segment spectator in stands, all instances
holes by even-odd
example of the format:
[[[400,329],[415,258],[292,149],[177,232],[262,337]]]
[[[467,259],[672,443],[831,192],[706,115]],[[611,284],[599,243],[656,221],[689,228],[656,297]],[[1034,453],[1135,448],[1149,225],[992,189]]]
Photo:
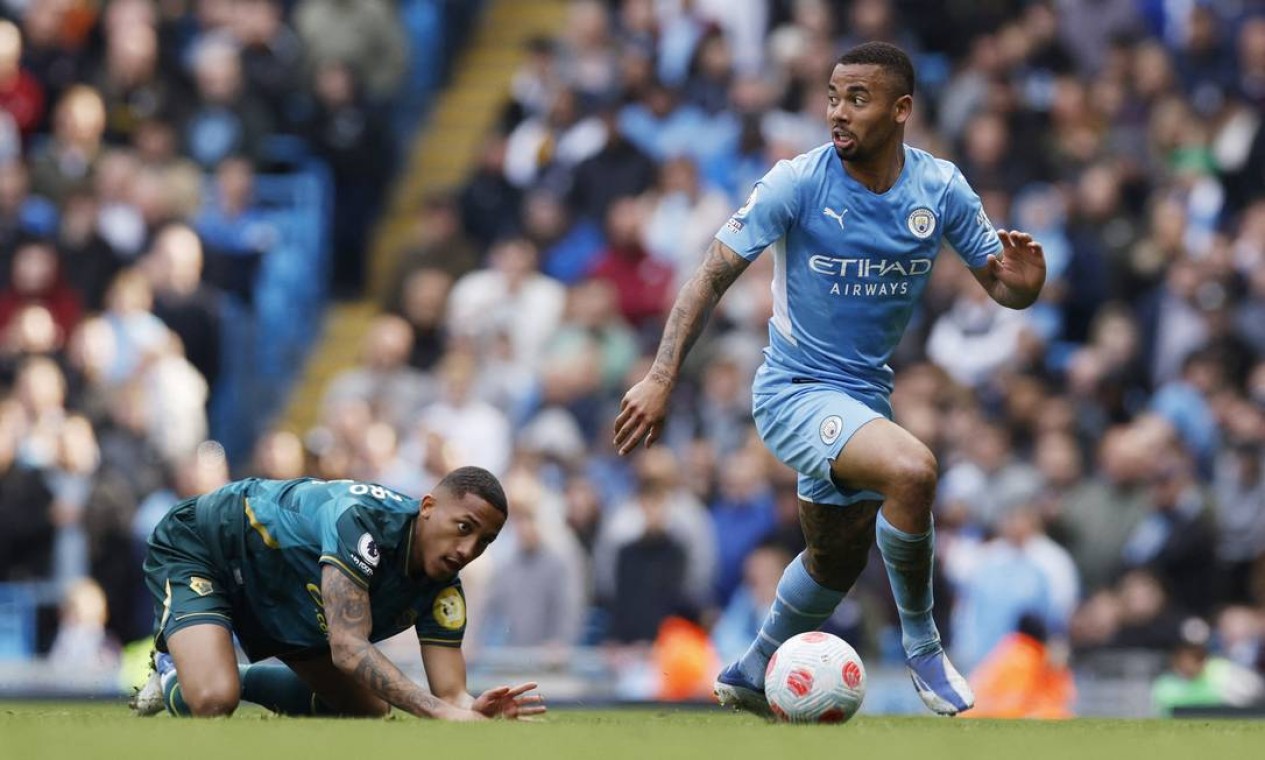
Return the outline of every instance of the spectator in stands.
[[[459,199],[463,230],[481,247],[486,248],[494,242],[518,232],[518,220],[521,192],[507,177],[505,168],[507,141],[503,135],[495,134],[487,138],[479,155],[478,163],[460,193]]]
[[[82,299],[85,312],[96,313],[103,308],[106,289],[120,269],[124,266],[124,262],[103,238],[97,228],[99,209],[98,199],[88,188],[69,193],[66,197],[57,231],[56,244],[63,266],[63,270],[67,283]]]
[[[93,69],[92,83],[100,94],[104,104],[106,134],[112,141],[126,142],[131,140],[138,125],[145,120],[155,118],[171,119],[183,116],[189,105],[189,99],[182,91],[182,83],[174,78],[175,72],[163,67],[160,60],[159,38],[152,22],[138,20],[120,21],[105,30],[105,60]]]
[[[139,367],[145,356],[157,351],[169,338],[169,329],[152,313],[153,291],[148,279],[138,268],[122,270],[115,278],[106,294],[106,309],[102,316],[114,333],[114,361],[107,376],[107,381],[112,384],[122,383],[132,377]]]
[[[19,443],[26,426],[24,413],[15,401],[7,399],[0,403],[0,523],[6,527],[0,534],[0,581],[32,581],[51,577],[55,528],[52,513],[53,496],[40,469],[27,466],[18,460]]]
[[[368,96],[372,101],[385,101],[390,98],[407,66],[408,52],[401,25],[387,0],[300,0],[294,10],[294,24],[307,52],[310,67],[317,70],[334,61],[342,62],[351,67],[351,73],[357,81],[363,82]]]
[[[105,121],[105,111],[100,95],[90,87],[77,85],[68,89],[55,106],[51,139],[35,152],[31,160],[31,172],[32,186],[35,191],[55,202],[60,202],[73,187],[90,179],[101,152]]]
[[[221,351],[221,323],[219,294],[203,283],[203,258],[201,241],[193,230],[182,224],[172,224],[159,231],[145,263],[154,291],[154,314],[179,337],[186,349],[187,357],[212,389],[220,375]]]
[[[670,267],[650,257],[643,240],[645,212],[641,200],[626,196],[612,203],[606,218],[607,247],[595,262],[589,276],[610,282],[619,294],[620,310],[626,320],[639,331],[655,332],[673,294],[670,290],[675,273]]]
[[[81,61],[78,46],[81,40],[76,39],[76,35],[67,33],[64,23],[70,9],[55,0],[37,0],[28,4],[20,20],[23,38],[23,65],[45,89],[45,104],[57,102],[65,90],[75,82],[80,74]],[[47,128],[47,113],[39,125],[40,130]]]
[[[23,40],[18,28],[10,21],[0,19],[0,109],[8,112],[23,135],[30,135],[44,120],[45,93],[40,81],[22,65],[23,53]]]
[[[449,330],[445,320],[450,292],[453,285],[453,278],[446,270],[422,267],[408,271],[401,284],[397,312],[409,323],[413,331],[412,349],[408,361],[409,365],[421,371],[432,371],[447,349],[449,340]]]
[[[949,572],[958,592],[953,611],[952,643],[955,658],[967,669],[974,669],[1010,632],[1015,631],[1024,615],[1032,615],[1048,632],[1057,633],[1066,630],[1076,601],[1078,584],[1075,567],[1067,553],[1045,536],[1037,512],[1027,505],[1016,505],[1001,515],[997,525],[998,537],[965,556],[962,548],[956,548]]]
[[[544,348],[548,363],[563,362],[588,348],[596,352],[598,389],[607,394],[616,391],[638,354],[636,336],[620,314],[618,308],[618,294],[609,283],[599,280],[587,280],[576,284],[570,289],[564,317]]]
[[[1092,592],[1111,583],[1120,569],[1123,549],[1129,537],[1146,516],[1146,496],[1142,488],[1149,455],[1149,442],[1135,429],[1121,426],[1108,430],[1098,448],[1094,475],[1063,496],[1052,528],[1069,549],[1081,573],[1086,590]]]
[[[101,586],[93,579],[83,578],[72,583],[65,591],[60,605],[57,632],[48,656],[55,669],[82,678],[86,676],[109,676],[118,665],[120,654],[119,639],[108,631],[106,625],[110,618],[110,610],[107,598]]]
[[[108,421],[113,388],[107,381],[108,372],[114,361],[115,340],[113,331],[102,317],[93,316],[82,321],[66,342],[66,354],[68,390],[67,406],[89,418],[95,427],[104,426]]]
[[[669,531],[670,505],[657,493],[643,492],[638,502],[636,515],[640,523],[640,532],[614,548],[612,585],[609,603],[610,626],[606,637],[615,643],[635,643],[652,641],[657,634],[661,623],[689,603],[685,590],[688,583],[688,554],[684,543]]]
[[[257,160],[261,157],[263,137],[272,130],[271,118],[267,110],[246,87],[241,67],[240,51],[236,42],[226,33],[207,34],[198,42],[193,54],[193,72],[195,80],[197,100],[183,121],[182,134],[187,153],[205,169],[213,168],[230,156],[241,154]]]
[[[624,134],[617,121],[617,110],[608,104],[598,113],[607,136],[599,151],[581,161],[575,168],[567,200],[580,219],[600,224],[613,201],[620,197],[640,195],[654,185],[658,169],[653,161]]]
[[[748,557],[775,529],[776,507],[772,488],[767,477],[767,458],[763,452],[749,447],[726,456],[720,468],[718,496],[709,506],[715,531],[718,560],[716,575],[715,600],[722,605],[727,604],[745,578],[749,589],[751,585],[747,567]],[[754,627],[733,639],[748,644],[763,619],[762,615],[753,619]]]
[[[1040,491],[1041,479],[1035,468],[1015,454],[1010,433],[1001,422],[980,421],[973,429],[962,460],[945,471],[940,488],[941,511],[956,524],[965,524],[989,531],[996,528],[999,520],[1013,507],[1030,501]]]
[[[18,246],[13,257],[8,287],[0,292],[0,332],[7,329],[11,322],[24,307],[32,305],[42,306],[48,310],[62,336],[69,335],[82,316],[82,304],[79,296],[64,279],[56,251],[50,243],[38,240],[33,240]]]
[[[665,161],[660,172],[657,190],[647,214],[644,236],[646,248],[654,258],[671,268],[676,274],[675,291],[679,289],[701,261],[713,236],[733,211],[725,195],[702,184],[694,161],[684,156]]]
[[[594,262],[601,252],[604,242],[600,224],[586,217],[576,218],[562,197],[549,189],[538,188],[524,196],[521,211],[523,236],[534,244],[540,252],[542,272],[564,284],[571,285],[586,277]]]
[[[288,480],[302,477],[306,469],[305,454],[302,442],[294,433],[284,430],[273,430],[262,435],[256,445],[252,468],[257,477],[279,480]]]
[[[339,297],[359,294],[364,281],[364,262],[370,221],[377,215],[395,158],[395,151],[389,137],[387,124],[379,112],[365,100],[360,77],[354,64],[338,59],[320,62],[314,73],[314,104],[300,131],[314,152],[328,164],[334,183],[334,212],[331,234],[334,253],[333,290]],[[341,36],[351,30],[341,30],[335,36]]]
[[[1147,476],[1147,499],[1150,512],[1135,528],[1123,548],[1123,563],[1128,568],[1143,567],[1151,569],[1171,592],[1175,603],[1185,610],[1197,613],[1208,612],[1213,601],[1207,589],[1216,587],[1216,565],[1207,560],[1213,556],[1214,537],[1209,496],[1205,488],[1199,485],[1191,457],[1171,438],[1159,448],[1152,450]]]
[[[491,584],[482,612],[487,621],[480,625],[485,646],[536,647],[544,646],[564,652],[579,641],[585,616],[586,574],[579,561],[578,546],[565,525],[557,525],[539,515],[540,486],[532,484],[525,488],[511,486],[507,494],[514,505],[514,516],[510,521],[513,543],[509,551],[496,558],[495,574],[502,578],[514,578],[516,582]]]
[[[29,356],[56,356],[64,344],[64,335],[58,327],[48,309],[40,305],[27,305],[22,308],[10,322],[4,334],[0,335],[0,379],[8,379],[16,365]]]
[[[1260,568],[1265,565],[1265,421],[1260,410],[1246,405],[1235,417],[1243,420],[1241,427],[1233,431],[1218,455],[1213,482],[1214,502],[1216,506],[1217,556],[1221,563],[1225,582],[1224,599],[1233,602],[1265,601],[1265,590],[1255,578],[1260,576]]]
[[[470,462],[497,474],[504,473],[510,462],[512,435],[510,424],[502,412],[474,395],[478,369],[477,357],[471,351],[455,350],[447,354],[438,368],[440,395],[419,415],[418,420],[424,429],[439,432],[451,448],[451,455],[458,461]]]
[[[100,451],[90,422],[81,416],[69,416],[59,430],[56,456],[46,475],[53,495],[52,514],[57,527],[55,579],[64,583],[89,575],[100,582],[116,616],[109,626],[123,641],[144,634],[144,628],[136,629],[132,613],[140,573],[130,552],[130,523],[135,510],[137,497],[122,474],[102,465]]]
[[[580,0],[571,4],[568,10],[565,42],[560,53],[560,67],[564,81],[571,83],[582,98],[589,103],[604,102],[617,94],[617,64],[615,50],[611,37],[611,20],[600,2],[596,0]]]
[[[528,118],[542,116],[547,111],[554,92],[563,85],[558,71],[557,44],[552,38],[538,35],[527,40],[525,46],[526,57],[512,77],[510,88],[510,100],[506,117],[507,121],[515,124]]]
[[[56,362],[51,357],[33,356],[25,359],[19,366],[12,388],[12,398],[20,404],[18,408],[24,417],[23,434],[20,439],[18,456],[23,463],[36,468],[48,467],[56,457],[58,434],[66,416],[66,384],[64,375]]]
[[[1024,616],[1015,631],[1002,639],[970,676],[970,682],[976,694],[976,706],[967,716],[974,718],[1012,718],[1056,719],[1072,717],[1076,692],[1072,671],[1067,667],[1065,650],[1048,644],[1043,625],[1034,616]]]
[[[386,299],[389,304],[399,305],[401,295],[400,285],[413,270],[425,268],[442,270],[452,278],[458,278],[481,266],[483,258],[479,249],[466,235],[461,226],[460,210],[456,198],[444,194],[426,199],[413,227],[413,234],[399,257],[391,290]]]
[[[577,93],[573,89],[563,88],[554,93],[548,112],[540,117],[529,118],[517,125],[507,138],[504,162],[505,177],[515,186],[522,189],[535,184],[542,184],[556,190],[565,188],[565,178],[582,162],[598,153],[607,140],[606,129],[601,120],[585,114]]]
[[[759,543],[743,554],[741,573],[741,584],[735,588],[713,628],[711,637],[719,658],[723,661],[742,655],[756,634],[774,599],[777,584],[785,567],[794,558],[784,547],[774,543]],[[722,539],[722,557],[724,551]]]
[[[246,89],[255,94],[270,112],[271,122],[279,128],[292,128],[296,121],[302,89],[304,57],[303,43],[298,36],[285,22],[283,3],[279,0],[244,0],[235,4],[230,22],[235,37],[240,46],[241,69]]]
[[[331,381],[322,399],[322,408],[328,411],[345,401],[356,400],[369,405],[382,419],[402,428],[417,418],[423,407],[436,398],[437,391],[428,377],[407,364],[412,347],[412,330],[407,322],[396,316],[383,315],[375,318],[363,342],[360,366],[343,371]]]
[[[648,450],[638,459],[636,492],[629,501],[616,506],[605,518],[594,554],[597,594],[609,600],[619,597],[631,602],[631,597],[619,596],[619,559],[622,549],[644,538],[645,544],[624,557],[633,567],[651,564],[653,556],[660,556],[672,566],[666,572],[675,573],[676,547],[682,551],[683,575],[679,598],[657,602],[659,615],[641,623],[628,622],[645,634],[681,602],[699,611],[711,603],[714,584],[717,551],[711,519],[703,505],[681,485],[680,465],[671,451],[661,447]],[[663,589],[667,587],[655,582],[641,588]],[[630,586],[624,584],[623,591],[631,594]],[[631,576],[636,574],[632,567],[627,567]],[[627,577],[627,583],[640,582]]]
[[[265,211],[257,204],[254,195],[255,173],[253,162],[243,156],[231,156],[220,162],[215,171],[215,189],[196,217],[194,226],[206,247],[206,281],[247,305],[253,305],[256,283],[263,257],[278,243],[280,233]]]
[[[538,251],[531,243],[521,238],[511,238],[498,243],[489,254],[489,268],[469,273],[457,281],[449,298],[447,324],[453,336],[474,340],[477,346],[490,346],[496,335],[503,332],[509,336],[514,361],[530,366],[558,325],[566,305],[566,290],[561,284],[538,271]],[[529,313],[532,319],[523,319]]]
[[[1211,655],[1208,649],[1209,630],[1207,624],[1200,621],[1192,621],[1192,625],[1184,626],[1182,640],[1170,651],[1170,670],[1155,681],[1152,690],[1152,701],[1157,714],[1170,717],[1180,708],[1242,707],[1254,705],[1265,698],[1265,680],[1251,670],[1222,657]]]
[[[100,427],[99,442],[103,466],[125,474],[135,494],[149,494],[163,486],[167,464],[160,449],[148,434],[157,413],[148,403],[144,388],[137,383],[120,386],[110,399],[109,420]]]
[[[1014,367],[1022,358],[1021,345],[1029,328],[1026,315],[1014,310],[1008,310],[993,302],[971,278],[959,278],[960,288],[950,310],[936,320],[927,341],[927,355],[961,384],[977,389],[1001,371]]]
[[[11,159],[0,161],[0,274],[7,282],[10,266],[10,258],[18,242],[27,238],[45,236],[53,232],[58,214],[56,207],[46,199],[30,194],[29,175],[26,167],[17,157],[16,153]]]

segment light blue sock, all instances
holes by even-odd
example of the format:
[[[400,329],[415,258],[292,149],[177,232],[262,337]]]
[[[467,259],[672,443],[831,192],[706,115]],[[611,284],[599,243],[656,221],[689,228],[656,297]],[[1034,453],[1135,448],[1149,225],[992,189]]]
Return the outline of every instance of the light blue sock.
[[[756,686],[763,687],[767,665],[772,655],[785,640],[797,634],[817,629],[829,618],[846,593],[821,586],[810,576],[804,565],[804,556],[801,552],[787,567],[779,583],[775,600],[755,640],[739,661],[738,666],[743,675]]]
[[[901,531],[890,524],[880,511],[876,523],[877,544],[882,555],[898,610],[902,629],[902,644],[907,657],[936,650],[941,647],[939,634],[932,615],[933,603],[932,576],[934,553],[934,526],[922,534],[912,534]]]

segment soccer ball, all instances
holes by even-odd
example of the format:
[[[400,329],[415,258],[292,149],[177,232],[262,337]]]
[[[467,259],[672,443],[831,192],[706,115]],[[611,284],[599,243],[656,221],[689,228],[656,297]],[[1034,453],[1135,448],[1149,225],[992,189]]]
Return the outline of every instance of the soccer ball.
[[[815,631],[799,634],[785,641],[770,659],[766,672],[765,692],[772,712],[780,721],[795,723],[844,723],[856,714],[864,698],[866,687],[865,668],[857,652],[845,641],[828,633]]]

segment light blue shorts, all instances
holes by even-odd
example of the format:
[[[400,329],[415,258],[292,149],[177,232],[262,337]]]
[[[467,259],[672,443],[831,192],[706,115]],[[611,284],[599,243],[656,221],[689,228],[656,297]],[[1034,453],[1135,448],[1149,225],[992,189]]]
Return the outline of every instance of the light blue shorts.
[[[850,489],[832,479],[830,465],[856,431],[869,422],[880,417],[891,419],[890,400],[882,395],[851,395],[826,383],[809,381],[787,383],[774,392],[755,394],[753,398],[754,421],[764,443],[775,456],[798,473],[798,497],[811,503],[845,506],[861,501],[882,500],[883,496],[877,492]]]

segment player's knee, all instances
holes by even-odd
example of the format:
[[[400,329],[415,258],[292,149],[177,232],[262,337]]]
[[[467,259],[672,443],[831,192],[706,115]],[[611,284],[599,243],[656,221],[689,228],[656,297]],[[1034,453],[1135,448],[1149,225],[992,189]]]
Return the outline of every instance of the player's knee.
[[[902,453],[892,460],[890,464],[888,477],[890,484],[888,491],[901,491],[909,494],[918,500],[930,503],[934,496],[938,478],[938,465],[935,457],[925,446],[918,449]]]
[[[193,716],[198,717],[215,717],[231,715],[236,709],[239,703],[239,689],[233,683],[209,684],[190,688],[181,684],[181,695]]]

